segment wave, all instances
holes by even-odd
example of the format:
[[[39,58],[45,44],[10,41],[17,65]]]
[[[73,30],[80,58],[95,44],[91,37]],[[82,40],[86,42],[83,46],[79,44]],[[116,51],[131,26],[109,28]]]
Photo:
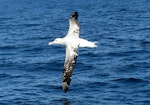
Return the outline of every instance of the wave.
[[[133,78],[119,78],[112,81],[114,81],[118,83],[123,83],[132,84],[130,83],[134,84],[138,84],[142,83],[146,84],[150,82],[148,81],[143,79],[137,78],[131,77]]]

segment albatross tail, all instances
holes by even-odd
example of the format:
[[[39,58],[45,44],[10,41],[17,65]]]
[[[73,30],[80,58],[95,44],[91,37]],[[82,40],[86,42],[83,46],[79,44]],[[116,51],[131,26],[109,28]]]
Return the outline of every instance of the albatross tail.
[[[79,43],[79,47],[88,47],[93,48],[97,47],[98,42],[94,41],[96,42],[92,42],[81,38],[79,40],[80,45]]]

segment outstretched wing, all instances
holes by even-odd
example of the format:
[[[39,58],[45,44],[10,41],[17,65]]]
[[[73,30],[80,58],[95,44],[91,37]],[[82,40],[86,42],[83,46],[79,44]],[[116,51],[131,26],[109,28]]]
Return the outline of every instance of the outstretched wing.
[[[70,83],[72,78],[72,74],[76,63],[78,50],[78,46],[77,48],[73,48],[67,47],[66,50],[66,57],[64,66],[63,79],[63,84],[62,82],[63,89],[66,93],[69,88]]]
[[[69,19],[69,28],[67,36],[81,37],[80,36],[80,24],[78,20],[78,12],[74,12]]]

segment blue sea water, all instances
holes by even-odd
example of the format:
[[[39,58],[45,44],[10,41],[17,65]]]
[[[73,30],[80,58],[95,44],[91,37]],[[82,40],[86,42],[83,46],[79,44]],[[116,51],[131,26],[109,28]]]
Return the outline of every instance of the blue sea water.
[[[150,0],[65,0],[61,1],[57,0],[0,0],[0,104],[3,105],[150,105]],[[48,46],[48,42],[53,40],[56,38],[65,36],[68,30],[68,17],[75,11],[79,11],[79,19],[81,27],[81,37],[93,41],[98,41],[98,48],[93,49],[87,48],[81,48],[79,51],[79,55],[73,76],[70,88],[68,92],[64,93],[61,86],[64,61],[65,57],[65,49],[61,46]]]

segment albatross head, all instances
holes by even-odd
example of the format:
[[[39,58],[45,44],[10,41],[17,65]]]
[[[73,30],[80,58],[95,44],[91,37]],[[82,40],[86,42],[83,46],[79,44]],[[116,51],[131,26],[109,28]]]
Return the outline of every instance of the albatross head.
[[[63,38],[57,38],[53,41],[48,43],[48,45],[59,44],[63,45]]]

